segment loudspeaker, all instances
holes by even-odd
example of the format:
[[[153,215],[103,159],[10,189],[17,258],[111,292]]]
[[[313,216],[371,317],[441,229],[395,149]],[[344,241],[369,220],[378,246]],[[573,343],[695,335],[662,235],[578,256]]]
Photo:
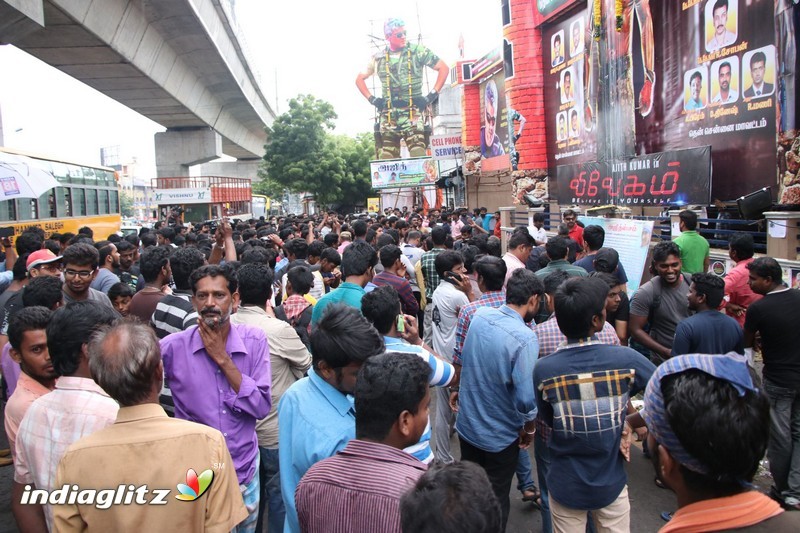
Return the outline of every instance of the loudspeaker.
[[[545,203],[539,198],[537,198],[530,193],[528,193],[523,195],[523,199],[525,203],[526,203],[528,207],[533,208],[541,207]]]
[[[741,197],[736,200],[741,217],[746,220],[754,220],[762,218],[762,214],[772,206],[771,187],[764,187],[764,188]]]

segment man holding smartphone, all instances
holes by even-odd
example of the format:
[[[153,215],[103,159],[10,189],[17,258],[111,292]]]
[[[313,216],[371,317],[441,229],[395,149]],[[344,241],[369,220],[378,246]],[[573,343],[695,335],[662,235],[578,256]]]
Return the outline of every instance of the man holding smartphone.
[[[466,272],[462,255],[458,251],[444,250],[435,257],[435,268],[442,281],[433,293],[431,306],[433,350],[451,363],[454,348],[459,311],[474,299],[472,286]],[[449,392],[443,388],[436,388],[432,393],[437,397],[433,419],[433,435],[435,460],[447,464],[455,461],[450,452],[450,437],[454,422],[453,412],[449,405]]]

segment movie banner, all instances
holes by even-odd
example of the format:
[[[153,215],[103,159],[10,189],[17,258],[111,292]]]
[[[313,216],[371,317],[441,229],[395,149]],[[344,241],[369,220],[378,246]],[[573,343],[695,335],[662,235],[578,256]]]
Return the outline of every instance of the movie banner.
[[[463,160],[464,156],[461,135],[457,134],[454,135],[435,135],[430,137],[431,154],[435,160],[450,160],[452,159]]]
[[[543,25],[544,93],[549,168],[592,161],[619,161],[641,154],[658,153],[711,145],[713,162],[712,198],[731,200],[766,186],[774,186],[777,181],[777,115],[796,98],[780,89],[793,81],[779,58],[787,56],[783,42],[793,44],[794,29],[776,31],[776,0],[618,0],[599,0],[588,0],[585,7]],[[800,179],[797,172],[786,173],[781,166],[783,186],[797,186],[800,202]],[[780,121],[795,120],[782,111]],[[787,153],[786,158],[800,159]]]
[[[544,68],[544,88],[545,112],[549,165],[553,169],[556,165],[571,164],[597,159],[595,152],[595,141],[591,121],[587,122],[586,118],[591,116],[587,111],[586,93],[589,86],[585,83],[587,71],[586,59],[587,53],[587,40],[592,38],[587,33],[588,20],[586,11],[582,11],[543,30]]]
[[[624,160],[592,162],[558,166],[556,170],[558,204],[645,206],[676,204],[706,204],[710,201],[711,179],[711,146],[651,154]]]
[[[660,17],[678,22],[668,28],[660,24],[654,26],[656,78],[664,81],[660,91],[665,97],[648,117],[637,116],[637,145],[647,150],[665,150],[705,145],[713,145],[713,198],[729,200],[776,183],[776,113],[778,68],[776,55],[773,0],[684,0],[680,2],[651,2],[653,18]],[[671,75],[664,67],[665,63],[681,66],[680,76]],[[657,131],[656,124],[664,123],[663,131]]]
[[[481,118],[480,140],[481,158],[481,173],[497,172],[510,170],[511,166],[509,154],[508,123],[508,114],[506,110],[506,99],[504,85],[504,72],[501,70],[480,85],[480,92],[481,104],[480,108]]]
[[[653,230],[654,222],[639,220],[580,216],[579,220],[586,225],[597,225],[603,228],[605,232],[604,246],[615,249],[619,255],[620,262],[623,266],[628,277],[627,288],[628,294],[632,296],[639,287],[642,277],[648,253]]]
[[[534,21],[537,26],[544,22],[553,18],[575,5],[583,2],[586,0],[536,0],[533,2],[534,6]]]
[[[373,189],[427,186],[435,186],[435,182],[439,179],[438,165],[436,161],[428,157],[414,158],[387,160],[378,160],[369,162]]]
[[[777,63],[776,59],[773,0],[689,0],[651,2],[650,19],[671,20],[674,24],[653,24],[655,94],[664,96],[656,99],[652,114],[646,116],[636,115],[637,151],[660,151],[696,146],[713,145],[713,199],[730,200],[776,182],[776,97]],[[667,63],[680,69],[666,67]]]

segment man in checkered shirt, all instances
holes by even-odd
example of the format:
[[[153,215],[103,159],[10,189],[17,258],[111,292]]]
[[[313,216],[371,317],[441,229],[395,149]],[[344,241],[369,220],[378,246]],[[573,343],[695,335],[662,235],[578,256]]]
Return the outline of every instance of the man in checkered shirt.
[[[428,346],[432,345],[432,317],[433,305],[431,304],[433,293],[439,287],[440,280],[435,267],[435,260],[437,255],[445,250],[445,243],[448,233],[444,227],[438,226],[431,231],[431,237],[434,247],[430,251],[423,253],[420,261],[420,265],[424,281],[426,297],[428,304],[425,309],[423,327],[424,336],[423,340]]]
[[[626,347],[604,345],[596,334],[602,331],[605,321],[605,307],[609,285],[598,278],[571,278],[564,282],[555,293],[554,300],[557,324],[567,340],[557,351],[537,362],[533,374],[538,411],[542,419],[552,430],[549,443],[551,466],[545,477],[550,491],[550,509],[554,530],[583,530],[590,509],[597,528],[609,531],[630,531],[630,506],[627,489],[627,479],[620,447],[627,404],[630,397],[643,390],[655,369],[654,365],[636,351]]]

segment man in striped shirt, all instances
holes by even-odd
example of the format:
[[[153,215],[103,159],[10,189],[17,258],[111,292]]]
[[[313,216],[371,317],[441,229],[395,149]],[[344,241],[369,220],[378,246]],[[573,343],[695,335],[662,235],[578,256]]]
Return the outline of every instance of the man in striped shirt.
[[[55,390],[35,400],[30,406],[18,430],[16,441],[17,451],[15,461],[14,482],[12,488],[12,511],[21,531],[53,530],[53,513],[51,505],[21,505],[21,498],[26,487],[50,491],[54,489],[58,464],[67,448],[81,438],[114,423],[119,407],[93,379],[89,370],[87,344],[94,331],[104,325],[110,324],[118,317],[111,308],[93,301],[72,302],[58,309],[51,318],[46,331],[50,356],[54,369],[60,376]]]
[[[418,441],[427,424],[430,396],[428,384],[430,369],[425,362],[413,354],[389,352],[364,361],[355,386],[356,439],[349,442],[341,452],[312,466],[299,483],[295,497],[301,530],[310,533],[320,532],[331,533],[361,531],[401,532],[401,525],[399,505],[401,496],[426,472],[427,466],[401,450]]]
[[[384,270],[375,276],[372,281],[376,286],[390,286],[394,288],[399,296],[402,304],[402,310],[404,314],[416,316],[419,308],[418,303],[413,294],[410,282],[405,278],[406,268],[401,259],[403,256],[401,249],[397,246],[393,244],[389,244],[379,249],[379,258]]]
[[[423,359],[431,367],[429,385],[433,387],[446,387],[453,382],[456,374],[453,365],[435,355],[431,348],[425,345],[419,337],[416,318],[409,315],[403,316],[400,312],[400,302],[397,294],[392,287],[379,287],[362,298],[362,313],[384,337],[384,341],[387,351],[392,352],[412,353]],[[420,440],[404,450],[426,464],[432,462],[434,458],[430,445],[431,429],[429,421]],[[399,332],[397,328],[399,320],[403,320],[403,332]]]

